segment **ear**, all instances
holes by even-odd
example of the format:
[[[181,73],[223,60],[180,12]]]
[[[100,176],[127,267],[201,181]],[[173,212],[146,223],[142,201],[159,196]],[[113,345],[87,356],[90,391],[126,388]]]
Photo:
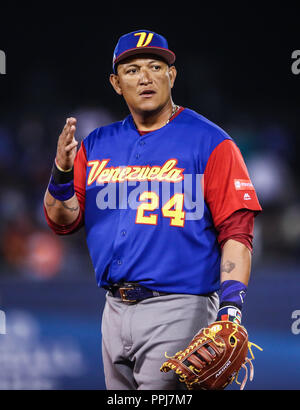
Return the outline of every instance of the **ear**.
[[[109,79],[112,86],[113,87],[117,94],[122,95],[122,90],[119,81],[119,76],[116,74],[110,74],[110,75]]]
[[[171,88],[173,88],[177,74],[177,71],[174,65],[173,65],[169,67],[169,74],[170,84]]]

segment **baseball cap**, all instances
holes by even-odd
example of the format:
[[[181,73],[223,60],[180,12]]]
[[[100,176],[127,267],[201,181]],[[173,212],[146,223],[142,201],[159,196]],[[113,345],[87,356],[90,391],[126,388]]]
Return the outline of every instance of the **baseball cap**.
[[[174,63],[176,58],[175,54],[168,47],[168,42],[163,36],[156,33],[152,31],[146,30],[137,30],[124,35],[120,37],[114,51],[113,60],[113,72],[115,73],[116,64],[128,57],[138,54],[142,54],[147,53],[157,55],[162,58],[170,65]]]

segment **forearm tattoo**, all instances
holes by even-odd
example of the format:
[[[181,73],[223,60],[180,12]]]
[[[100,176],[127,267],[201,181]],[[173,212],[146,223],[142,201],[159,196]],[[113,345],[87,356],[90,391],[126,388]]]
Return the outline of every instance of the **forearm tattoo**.
[[[68,206],[65,201],[58,201],[59,202],[63,205],[64,208],[71,212],[75,212],[79,209],[79,205],[78,205],[74,207]],[[54,198],[53,197],[53,202],[50,202],[52,203],[46,201],[46,206],[49,207],[54,207],[57,201],[56,199]]]
[[[70,207],[64,202],[66,201],[63,201],[61,202],[64,208],[72,212],[76,212],[79,208],[79,207],[78,205],[74,207]]]
[[[236,264],[231,261],[227,260],[227,261],[221,264],[221,272],[231,273],[232,271],[236,266]]]
[[[47,202],[45,202],[47,207],[53,207],[56,203],[57,200],[54,198],[53,197],[53,202],[50,203],[46,201]]]

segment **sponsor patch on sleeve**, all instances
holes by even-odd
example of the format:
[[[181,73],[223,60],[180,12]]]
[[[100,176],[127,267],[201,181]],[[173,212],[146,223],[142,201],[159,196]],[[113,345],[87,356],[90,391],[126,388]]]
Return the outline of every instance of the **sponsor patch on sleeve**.
[[[234,185],[236,190],[254,190],[254,187],[251,181],[247,179],[234,179]]]

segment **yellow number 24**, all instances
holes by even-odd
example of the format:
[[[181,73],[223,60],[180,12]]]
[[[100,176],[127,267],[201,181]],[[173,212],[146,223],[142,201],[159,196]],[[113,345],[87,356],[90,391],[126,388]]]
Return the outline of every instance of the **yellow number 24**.
[[[158,215],[153,213],[148,215],[143,214],[146,211],[153,211],[158,208],[159,203],[159,199],[158,195],[154,192],[145,191],[139,196],[139,201],[145,201],[149,200],[151,202],[144,202],[137,208],[136,221],[134,221],[138,224],[158,225],[157,224]],[[184,195],[177,193],[172,196],[166,203],[162,208],[162,213],[164,217],[170,218],[170,226],[184,227],[185,219],[185,212],[183,211],[184,199]]]

